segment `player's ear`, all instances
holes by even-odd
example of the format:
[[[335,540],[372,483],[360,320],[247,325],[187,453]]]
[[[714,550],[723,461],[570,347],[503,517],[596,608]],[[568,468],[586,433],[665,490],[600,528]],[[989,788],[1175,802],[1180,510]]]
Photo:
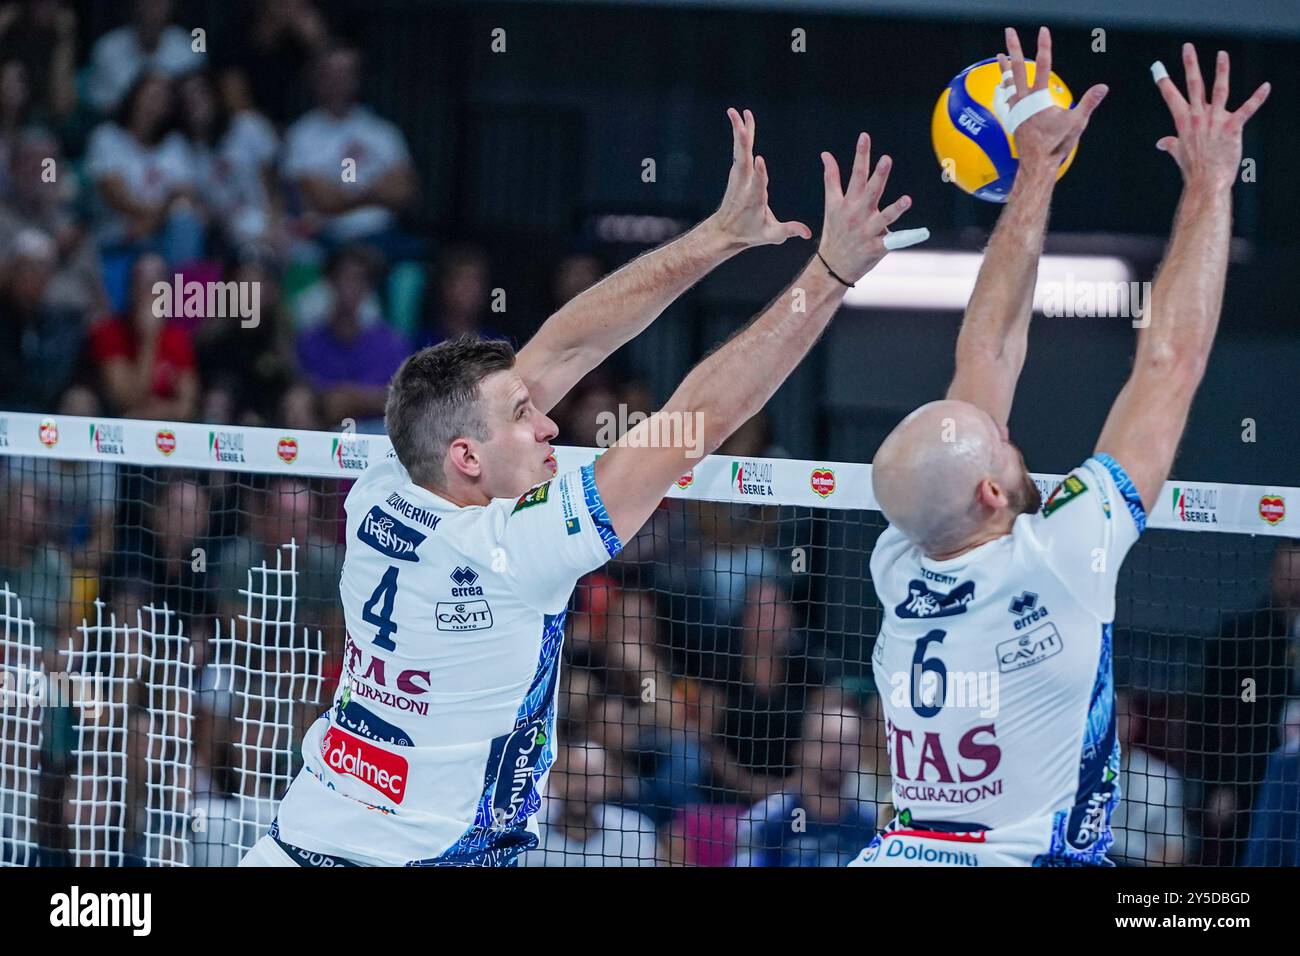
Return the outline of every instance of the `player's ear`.
[[[478,478],[481,474],[482,464],[474,444],[469,438],[456,438],[449,447],[447,459],[455,471],[469,478]]]
[[[976,496],[981,505],[991,510],[998,510],[1008,505],[1008,499],[1004,491],[994,479],[987,477],[982,479],[977,487]]]

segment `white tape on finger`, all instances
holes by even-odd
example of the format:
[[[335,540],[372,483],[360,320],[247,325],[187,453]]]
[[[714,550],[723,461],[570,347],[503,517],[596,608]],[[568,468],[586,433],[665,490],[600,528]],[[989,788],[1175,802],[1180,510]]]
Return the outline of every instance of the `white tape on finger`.
[[[927,227],[916,228],[887,233],[883,239],[883,243],[886,249],[892,251],[918,244],[929,239],[931,235]]]
[[[1151,64],[1150,70],[1154,81],[1157,83],[1162,79],[1168,78],[1168,73],[1162,62],[1157,60]]]
[[[1008,118],[1004,123],[1009,133],[1014,134],[1017,128],[1032,116],[1042,111],[1056,106],[1049,90],[1042,89],[1030,93],[1010,108]]]

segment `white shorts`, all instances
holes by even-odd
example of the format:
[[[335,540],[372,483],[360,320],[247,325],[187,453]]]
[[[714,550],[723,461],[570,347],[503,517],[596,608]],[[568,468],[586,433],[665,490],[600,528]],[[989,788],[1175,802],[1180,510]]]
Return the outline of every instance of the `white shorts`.
[[[1010,838],[1004,831],[946,832],[905,828],[891,829],[881,833],[848,865],[880,867],[1000,867],[1031,865],[1038,851],[1037,847],[1020,839]]]
[[[268,835],[264,835],[239,862],[239,867],[295,867],[299,865]]]

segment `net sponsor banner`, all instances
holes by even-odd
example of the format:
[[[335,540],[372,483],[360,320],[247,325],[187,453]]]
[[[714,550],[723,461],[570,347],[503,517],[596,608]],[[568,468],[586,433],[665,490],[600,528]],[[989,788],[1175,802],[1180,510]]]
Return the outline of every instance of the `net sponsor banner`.
[[[161,422],[0,412],[0,455],[323,477],[353,478],[391,451],[387,436],[170,422]],[[715,456],[702,457],[668,489],[668,498],[760,505],[780,505],[839,510],[880,510],[872,492],[870,464]],[[1180,480],[1168,482],[1147,520],[1152,528],[1300,537],[1300,487],[1221,484]],[[556,455],[562,473],[588,463],[604,452],[598,449],[557,446]],[[1045,500],[1064,475],[1034,474]]]

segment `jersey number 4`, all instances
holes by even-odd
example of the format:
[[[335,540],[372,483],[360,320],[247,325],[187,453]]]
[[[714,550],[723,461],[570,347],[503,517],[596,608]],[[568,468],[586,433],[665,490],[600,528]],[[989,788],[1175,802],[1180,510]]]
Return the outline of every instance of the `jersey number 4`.
[[[373,643],[388,651],[395,651],[395,643],[390,637],[398,631],[398,626],[392,619],[393,604],[397,588],[398,567],[390,566],[384,574],[380,582],[362,609],[362,620],[377,627],[377,635]],[[379,607],[378,613],[374,610]]]

